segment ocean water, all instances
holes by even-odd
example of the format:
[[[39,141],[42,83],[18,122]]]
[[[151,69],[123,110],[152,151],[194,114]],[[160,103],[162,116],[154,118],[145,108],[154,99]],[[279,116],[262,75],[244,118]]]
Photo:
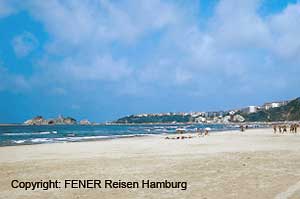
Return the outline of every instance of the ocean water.
[[[40,126],[26,126],[22,125],[16,126],[0,126],[0,146],[14,145],[33,144],[51,143],[64,142],[73,142],[93,140],[102,139],[111,139],[128,137],[139,136],[143,136],[155,134],[172,134],[176,133],[176,128],[184,128],[189,131],[195,131],[196,128],[204,129],[204,128],[208,127],[212,129],[211,131],[220,131],[236,129],[240,128],[236,125],[210,124],[211,125],[197,124],[191,124],[183,125],[173,124],[175,125],[165,124],[156,125],[97,125],[93,126],[87,125],[62,125]]]

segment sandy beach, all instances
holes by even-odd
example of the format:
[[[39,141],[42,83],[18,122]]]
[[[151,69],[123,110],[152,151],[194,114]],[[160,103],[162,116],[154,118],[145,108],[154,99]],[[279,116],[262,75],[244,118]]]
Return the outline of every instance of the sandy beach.
[[[164,135],[85,142],[0,147],[0,198],[208,198],[260,198],[264,199],[271,198],[300,198],[300,134],[274,135],[271,129],[255,129],[244,132],[234,131],[213,133],[208,136],[181,140],[165,139]],[[51,179],[63,181],[67,179],[91,179],[133,181],[149,180],[154,181],[187,181],[187,190],[165,188],[159,189],[70,189],[26,190],[18,188],[12,189],[11,184],[12,180],[25,181],[38,181]]]

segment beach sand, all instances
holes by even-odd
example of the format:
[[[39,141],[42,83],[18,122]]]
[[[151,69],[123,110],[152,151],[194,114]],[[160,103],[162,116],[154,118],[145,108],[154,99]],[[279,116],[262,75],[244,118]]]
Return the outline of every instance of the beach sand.
[[[179,140],[166,140],[163,135],[88,142],[64,143],[0,147],[0,198],[143,198],[218,198],[253,198],[257,199],[278,198],[287,198],[300,199],[300,134],[274,135],[271,129],[256,129],[243,132],[233,131],[216,133],[212,133],[208,136]],[[20,181],[35,181],[57,179],[63,181],[67,179],[107,179],[129,181],[140,181],[144,179],[154,181],[185,181],[189,184],[186,190],[176,189],[73,189],[26,190],[11,188],[11,182],[14,178]]]

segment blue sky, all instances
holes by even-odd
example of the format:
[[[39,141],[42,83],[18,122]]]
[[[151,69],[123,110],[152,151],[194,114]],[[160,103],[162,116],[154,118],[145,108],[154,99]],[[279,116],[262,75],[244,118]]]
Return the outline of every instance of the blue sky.
[[[181,0],[123,1],[93,0],[75,1],[1,0],[0,8],[0,122],[21,122],[36,115],[47,117],[55,117],[60,114],[74,117],[79,120],[85,118],[95,121],[109,121],[125,115],[146,112],[167,112],[223,110],[251,105],[259,105],[267,101],[293,98],[299,96],[300,74],[300,2],[296,0],[201,0],[185,1]]]

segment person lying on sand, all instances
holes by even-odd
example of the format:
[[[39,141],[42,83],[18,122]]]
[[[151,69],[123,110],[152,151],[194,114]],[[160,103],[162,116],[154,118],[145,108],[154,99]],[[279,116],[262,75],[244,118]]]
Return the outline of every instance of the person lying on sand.
[[[193,137],[190,135],[188,136],[184,136],[170,137],[165,137],[165,139],[184,139],[188,138],[189,139]]]

